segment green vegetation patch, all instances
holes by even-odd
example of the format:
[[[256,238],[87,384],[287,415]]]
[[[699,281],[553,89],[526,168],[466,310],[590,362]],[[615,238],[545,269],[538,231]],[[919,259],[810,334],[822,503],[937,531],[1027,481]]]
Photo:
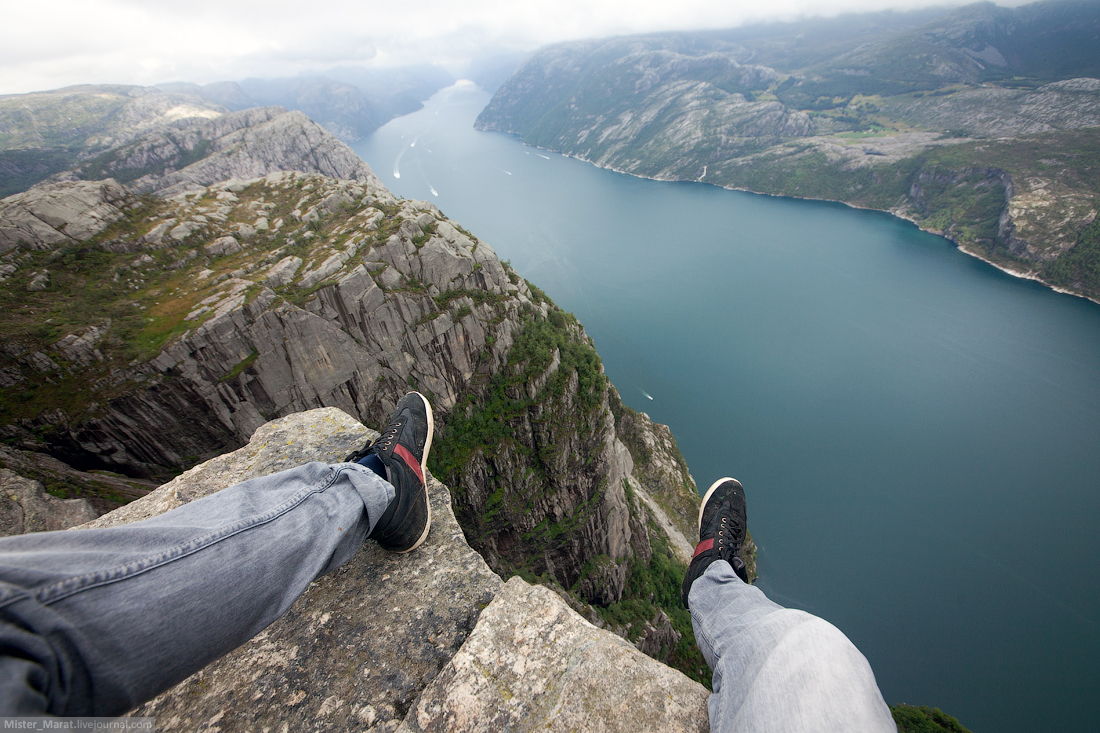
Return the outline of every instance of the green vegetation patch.
[[[232,380],[236,378],[253,364],[256,360],[259,354],[257,350],[253,348],[250,355],[234,366],[232,370],[218,381],[224,382]]]
[[[604,608],[596,607],[597,612],[608,624],[632,627],[628,635],[637,638],[646,622],[653,620],[659,609],[669,617],[672,626],[681,636],[675,648],[659,651],[656,656],[670,666],[680,670],[693,679],[710,688],[712,674],[696,643],[689,611],[683,607],[680,594],[687,567],[675,559],[662,532],[658,531],[655,524],[649,520],[649,536],[654,555],[648,563],[632,558],[622,599]]]
[[[905,704],[890,706],[894,720],[897,725],[899,733],[972,733],[955,718],[936,708],[930,708],[926,706],[913,706]]]
[[[1098,216],[1082,230],[1073,246],[1060,257],[1047,263],[1042,271],[1044,279],[1057,286],[1077,289],[1095,298],[1100,297],[1100,216]]]
[[[532,409],[550,397],[562,395],[571,376],[576,373],[578,381],[578,400],[582,408],[592,410],[599,405],[607,385],[598,356],[593,348],[579,337],[575,317],[554,309],[546,319],[528,314],[507,357],[507,364],[489,379],[483,396],[467,395],[453,409],[444,429],[445,439],[441,439],[429,456],[429,466],[433,474],[452,486],[458,486],[460,473],[475,452],[481,450],[497,450],[503,443],[524,450],[514,439],[514,425],[525,418]],[[527,396],[525,386],[539,377],[549,368],[555,348],[560,352],[560,366],[533,399]]]
[[[54,174],[71,168],[77,161],[76,155],[65,150],[33,148],[33,149],[0,150],[0,199],[24,191]]]
[[[438,224],[434,222],[423,228],[423,234],[414,236],[412,239],[414,246],[418,249],[424,246],[431,237],[437,232]]]

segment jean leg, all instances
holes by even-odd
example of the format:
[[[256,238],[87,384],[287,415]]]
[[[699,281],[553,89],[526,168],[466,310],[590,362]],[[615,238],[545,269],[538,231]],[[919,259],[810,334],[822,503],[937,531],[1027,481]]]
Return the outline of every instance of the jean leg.
[[[806,612],[784,608],[767,599],[761,590],[741,581],[727,562],[717,559],[692,585],[688,598],[697,642],[713,674],[713,693],[708,703],[713,732],[829,731],[897,731],[889,709],[883,700],[869,663],[844,634],[831,624]]]
[[[31,534],[0,539],[0,714],[118,715],[161,692],[251,638],[282,615],[315,578],[338,567],[355,553],[395,494],[392,485],[360,465],[312,463],[269,476],[252,479],[141,522],[109,528]]]

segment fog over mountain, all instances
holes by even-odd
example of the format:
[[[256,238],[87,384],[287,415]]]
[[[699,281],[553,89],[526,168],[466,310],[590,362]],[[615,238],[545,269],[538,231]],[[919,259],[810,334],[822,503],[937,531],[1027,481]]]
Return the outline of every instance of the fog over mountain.
[[[690,0],[676,4],[617,0],[510,3],[503,0],[480,0],[459,4],[430,0],[414,3],[355,3],[348,0],[330,0],[307,11],[291,3],[243,0],[229,4],[200,0],[183,5],[159,0],[60,0],[47,4],[28,3],[7,9],[0,33],[0,94],[23,93],[82,83],[117,83],[149,85],[178,81],[206,84],[232,79],[310,76],[338,66],[392,67],[422,63],[442,65],[457,77],[467,75],[484,57],[528,51],[550,42],[629,33],[735,27],[747,23],[878,10],[961,6],[963,0],[777,0],[768,4]],[[1019,6],[1019,0],[1001,0],[1000,5]]]

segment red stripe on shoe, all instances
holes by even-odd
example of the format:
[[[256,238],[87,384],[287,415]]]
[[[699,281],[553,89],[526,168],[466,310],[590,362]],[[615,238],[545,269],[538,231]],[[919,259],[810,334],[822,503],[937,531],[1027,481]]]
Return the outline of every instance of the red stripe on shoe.
[[[397,444],[394,448],[393,452],[401,457],[418,478],[422,484],[426,483],[424,477],[420,463],[415,458],[404,446]]]
[[[692,560],[693,560],[701,554],[713,548],[714,544],[714,538],[710,538],[699,543],[696,548]]]

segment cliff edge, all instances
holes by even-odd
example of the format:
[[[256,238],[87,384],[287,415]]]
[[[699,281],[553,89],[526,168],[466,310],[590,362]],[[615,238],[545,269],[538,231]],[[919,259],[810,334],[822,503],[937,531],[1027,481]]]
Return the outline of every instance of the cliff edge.
[[[706,684],[710,673],[691,640],[690,619],[677,593],[691,551],[699,494],[669,431],[623,405],[582,325],[497,257],[493,249],[428,203],[396,199],[344,144],[287,115],[254,110],[181,122],[171,145],[161,139],[162,122],[134,129],[96,165],[127,180],[56,180],[0,201],[0,442],[0,466],[41,482],[59,498],[87,498],[99,513],[211,457],[239,448],[266,422],[317,407],[336,407],[366,424],[380,424],[410,387],[428,396],[435,410],[438,445],[428,467],[449,486],[457,518],[470,545],[501,578],[516,575],[559,591],[582,615]],[[290,141],[309,138],[313,129],[332,155],[302,159]],[[194,163],[186,145],[199,139],[212,141]]]
[[[550,590],[513,578],[505,584],[467,544],[453,512],[448,489],[428,474],[434,522],[426,544],[410,555],[389,554],[370,541],[345,566],[315,582],[281,619],[247,643],[132,713],[156,717],[158,730],[278,731],[367,729],[377,731],[621,730],[708,731],[706,688],[645,655],[618,636],[590,625]],[[140,499],[83,526],[114,526],[150,517],[241,481],[315,460],[334,462],[375,434],[337,408],[319,408],[263,424],[244,447],[201,464]]]

